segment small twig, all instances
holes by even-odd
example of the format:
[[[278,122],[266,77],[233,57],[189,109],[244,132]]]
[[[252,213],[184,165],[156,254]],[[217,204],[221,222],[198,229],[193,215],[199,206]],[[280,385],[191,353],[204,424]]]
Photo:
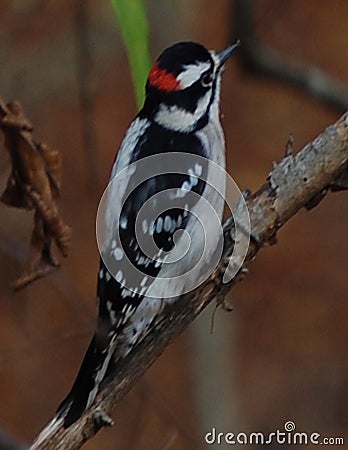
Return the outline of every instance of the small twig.
[[[96,430],[98,430],[103,427],[110,427],[114,425],[114,422],[112,418],[104,411],[98,408],[94,411],[93,418]]]
[[[22,289],[26,287],[30,284],[39,279],[45,277],[50,273],[56,269],[56,267],[52,266],[45,266],[41,268],[36,268],[36,270],[35,271],[31,271],[27,273],[25,272],[11,284],[14,290],[18,290]]]
[[[293,133],[290,133],[288,140],[286,144],[285,151],[285,156],[291,156],[293,154],[294,138]]]

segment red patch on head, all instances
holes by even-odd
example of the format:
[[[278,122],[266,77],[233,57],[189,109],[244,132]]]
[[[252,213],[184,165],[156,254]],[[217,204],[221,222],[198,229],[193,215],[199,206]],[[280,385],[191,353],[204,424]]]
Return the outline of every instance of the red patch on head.
[[[164,69],[161,69],[158,62],[156,62],[150,71],[148,79],[151,86],[155,87],[161,90],[168,92],[174,91],[180,89],[180,82],[177,81],[175,77],[172,73],[168,72]]]

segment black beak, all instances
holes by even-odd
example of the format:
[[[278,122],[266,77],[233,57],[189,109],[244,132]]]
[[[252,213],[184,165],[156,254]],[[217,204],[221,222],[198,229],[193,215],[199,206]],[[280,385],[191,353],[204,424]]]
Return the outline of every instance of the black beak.
[[[238,40],[236,43],[219,52],[216,54],[219,60],[219,67],[221,68],[232,54],[240,45],[240,41]]]

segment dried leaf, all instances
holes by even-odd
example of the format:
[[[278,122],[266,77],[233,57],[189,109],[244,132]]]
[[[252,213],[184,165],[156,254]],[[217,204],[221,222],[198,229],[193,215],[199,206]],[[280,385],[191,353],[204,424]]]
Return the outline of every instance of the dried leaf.
[[[31,210],[35,210],[34,217],[34,226],[31,239],[31,254],[30,269],[21,276],[14,284],[15,289],[23,288],[35,280],[45,276],[53,270],[60,266],[53,250],[53,241],[63,256],[67,257],[70,249],[71,233],[71,228],[65,224],[60,215],[57,203],[60,194],[61,182],[61,155],[57,149],[53,149],[41,143],[36,143],[32,137],[33,127],[24,112],[19,102],[12,102],[5,104],[0,98],[0,125],[5,137],[5,145],[9,152],[12,165],[12,170],[1,198],[2,202],[10,206]]]

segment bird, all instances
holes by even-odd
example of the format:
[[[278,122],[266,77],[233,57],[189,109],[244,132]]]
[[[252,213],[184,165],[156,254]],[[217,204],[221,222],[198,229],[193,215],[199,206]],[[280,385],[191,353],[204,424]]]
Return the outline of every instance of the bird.
[[[200,272],[216,251],[219,235],[218,224],[222,219],[224,200],[211,184],[223,182],[211,167],[225,168],[225,142],[219,111],[222,72],[226,62],[238,46],[238,42],[220,51],[208,50],[199,43],[188,41],[176,43],[165,49],[155,61],[149,72],[145,88],[145,98],[143,106],[129,126],[112,166],[109,184],[103,196],[103,207],[98,211],[103,230],[99,245],[101,256],[97,280],[97,294],[98,316],[96,329],[71,390],[58,408],[56,418],[62,420],[65,428],[71,427],[93,403],[105,380],[115,375],[122,362],[151,330],[166,304],[172,304],[200,278]],[[194,277],[186,272],[195,263],[199,268]],[[203,263],[200,258],[202,247],[206,242],[206,251]],[[200,220],[203,215],[206,230],[201,229]],[[141,246],[139,240],[156,244]],[[217,219],[212,221],[211,206]],[[187,233],[191,239],[187,246]]]

